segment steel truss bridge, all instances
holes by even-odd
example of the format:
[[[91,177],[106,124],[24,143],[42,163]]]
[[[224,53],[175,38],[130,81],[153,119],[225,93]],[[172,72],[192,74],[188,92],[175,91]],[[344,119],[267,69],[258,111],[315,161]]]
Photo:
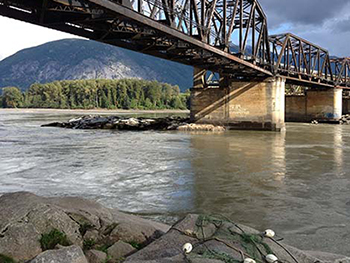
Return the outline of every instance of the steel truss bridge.
[[[331,57],[327,50],[290,33],[277,35],[269,35],[266,15],[257,0],[0,0],[0,15],[73,34],[87,38],[192,66],[232,78],[243,79],[263,78],[277,76],[282,76],[287,79],[287,83],[310,87],[323,88],[350,88],[350,58],[339,58]]]

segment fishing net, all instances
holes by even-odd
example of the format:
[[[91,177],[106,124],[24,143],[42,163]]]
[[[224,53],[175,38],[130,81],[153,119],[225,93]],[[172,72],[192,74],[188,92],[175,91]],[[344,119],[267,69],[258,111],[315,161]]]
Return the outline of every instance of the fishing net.
[[[266,262],[265,259],[266,255],[275,253],[265,241],[264,235],[257,233],[246,232],[243,228],[225,217],[217,215],[211,216],[201,215],[196,219],[195,229],[191,230],[186,230],[184,234],[195,238],[199,241],[193,244],[193,250],[185,256],[187,262],[192,262],[206,259],[214,260],[211,262],[239,263],[243,262],[245,258],[252,258],[258,263]]]

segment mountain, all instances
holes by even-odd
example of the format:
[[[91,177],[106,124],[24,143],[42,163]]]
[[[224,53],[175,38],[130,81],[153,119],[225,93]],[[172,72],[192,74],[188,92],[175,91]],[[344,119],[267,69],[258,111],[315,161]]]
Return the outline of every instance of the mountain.
[[[89,40],[75,39],[65,39],[46,43],[39,46],[22,50],[11,56],[0,61],[0,87],[12,86],[16,86],[24,90],[28,89],[30,85],[36,82],[41,83],[51,82],[56,80],[87,79],[103,78],[108,79],[133,78],[140,78],[150,80],[156,80],[179,86],[183,92],[192,86],[193,74],[192,67],[161,59],[105,44]]]

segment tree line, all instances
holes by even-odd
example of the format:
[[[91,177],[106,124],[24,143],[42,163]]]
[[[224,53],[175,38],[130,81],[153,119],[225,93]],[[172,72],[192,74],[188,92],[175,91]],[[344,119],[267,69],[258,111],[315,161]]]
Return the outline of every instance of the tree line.
[[[43,84],[36,83],[31,85],[27,91],[21,92],[17,87],[7,87],[2,89],[2,94],[0,97],[0,107],[7,108],[48,108],[71,109],[92,109],[96,108],[113,109],[185,109],[189,108],[189,92],[181,93],[179,87],[164,83],[135,79],[107,80],[99,79],[101,80],[71,80],[59,81]]]

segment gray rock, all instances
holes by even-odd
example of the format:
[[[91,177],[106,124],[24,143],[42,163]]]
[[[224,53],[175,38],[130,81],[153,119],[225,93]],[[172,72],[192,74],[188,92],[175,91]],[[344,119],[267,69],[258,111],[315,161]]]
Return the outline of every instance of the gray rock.
[[[0,253],[11,255],[16,261],[23,261],[32,258],[42,252],[40,242],[41,235],[49,232],[53,229],[57,229],[66,234],[70,242],[78,245],[82,244],[81,236],[79,232],[79,225],[75,222],[63,211],[56,206],[45,203],[42,198],[28,193],[16,193],[12,194],[5,194],[0,199],[0,230]]]
[[[99,240],[100,236],[99,238],[99,232],[96,230],[88,230],[85,234],[83,238],[85,240],[92,240],[96,241]]]
[[[86,257],[89,263],[105,263],[107,258],[107,254],[101,251],[95,250],[90,250],[86,252]]]
[[[31,259],[30,263],[88,263],[88,262],[82,250],[79,246],[74,245],[72,246],[56,250],[49,250],[44,252],[40,254],[32,260]]]
[[[33,258],[42,252],[41,246],[39,241],[42,234],[48,233],[55,228],[64,233],[72,244],[82,247],[83,241],[80,231],[83,227],[87,230],[84,237],[92,239],[98,236],[102,239],[106,238],[111,245],[120,239],[128,241],[127,235],[130,235],[131,239],[150,242],[156,236],[167,231],[170,227],[163,224],[153,222],[114,210],[103,207],[95,202],[74,197],[52,198],[47,198],[24,192],[5,194],[0,197],[0,254],[5,254],[10,256],[17,261],[22,262],[29,260]],[[106,237],[101,234],[108,227],[113,226],[110,233],[119,223],[121,226],[119,234],[115,238]]]
[[[128,255],[136,251],[136,249],[132,246],[129,244],[122,241],[119,241],[115,243],[115,244],[108,248],[107,252],[108,254],[112,259],[113,260],[117,260],[123,258]]]

